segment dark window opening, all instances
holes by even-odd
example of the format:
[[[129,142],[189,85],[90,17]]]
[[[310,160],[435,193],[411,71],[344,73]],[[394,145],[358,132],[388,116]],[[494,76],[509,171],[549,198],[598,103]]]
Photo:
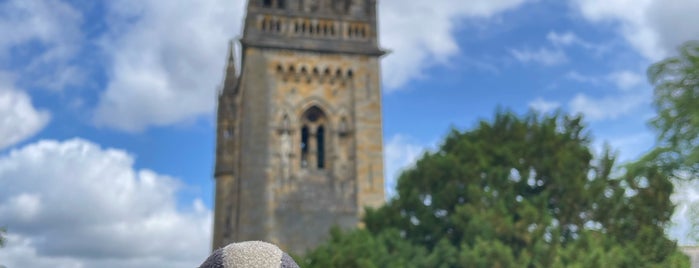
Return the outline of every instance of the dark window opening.
[[[263,0],[263,7],[271,7],[272,5],[272,0]]]
[[[286,7],[286,5],[285,0],[276,0],[278,1],[277,4],[278,8],[283,9],[287,8]]]
[[[306,119],[311,122],[317,122],[320,117],[324,116],[323,111],[319,109],[320,108],[313,106],[315,107],[310,108],[306,113]]]
[[[305,169],[308,165],[308,155],[309,147],[308,143],[309,139],[309,130],[307,126],[303,126],[301,133],[301,167]]]
[[[317,131],[316,140],[317,138],[317,165],[318,169],[323,169],[325,165],[324,158],[324,127],[320,126]]]
[[[327,120],[325,113],[317,106],[312,106],[304,112],[301,118],[303,121],[301,131],[301,168],[324,169],[326,165],[326,161],[325,157],[326,153],[325,149],[326,147],[325,141],[326,139],[326,135],[324,127]]]

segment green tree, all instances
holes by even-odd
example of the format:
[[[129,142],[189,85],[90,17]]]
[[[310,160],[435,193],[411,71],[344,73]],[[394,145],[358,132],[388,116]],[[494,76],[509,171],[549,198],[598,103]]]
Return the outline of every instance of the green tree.
[[[685,179],[690,178],[697,178],[699,174],[699,42],[694,41],[686,43],[680,47],[678,55],[664,60],[653,65],[647,70],[650,83],[654,86],[654,105],[658,114],[651,122],[652,126],[658,131],[658,146],[641,163],[647,163],[658,164],[663,167],[663,171],[677,178]]]
[[[699,178],[699,41],[690,41],[680,47],[676,56],[670,57],[651,66],[648,70],[648,77],[650,82],[654,87],[654,105],[658,114],[649,122],[657,132],[657,145],[653,150],[638,161],[628,166],[632,169],[648,166],[658,166],[663,173],[673,178],[678,185],[691,185],[692,181]],[[691,228],[690,235],[695,241],[699,241],[699,202],[688,203]],[[682,202],[690,202],[690,200],[683,200]],[[689,179],[690,182],[682,182]]]
[[[604,266],[625,267],[681,267],[689,262],[677,249],[675,243],[665,238],[664,231],[674,207],[669,198],[674,186],[656,167],[648,166],[624,172],[614,168],[614,157],[607,151],[595,160],[589,148],[590,139],[579,117],[560,116],[540,117],[532,113],[522,118],[510,113],[498,113],[493,122],[482,121],[474,130],[462,132],[454,130],[446,138],[437,151],[424,154],[414,167],[402,173],[397,184],[397,196],[377,210],[367,210],[365,218],[366,229],[344,233],[335,231],[330,241],[307,255],[302,265],[309,267],[596,267]]]
[[[0,248],[4,247],[5,243],[6,228],[2,227],[0,227]]]
[[[5,246],[5,242],[6,228],[2,227],[0,227],[0,248],[4,247]],[[0,268],[5,268],[5,266],[1,264],[0,263]]]

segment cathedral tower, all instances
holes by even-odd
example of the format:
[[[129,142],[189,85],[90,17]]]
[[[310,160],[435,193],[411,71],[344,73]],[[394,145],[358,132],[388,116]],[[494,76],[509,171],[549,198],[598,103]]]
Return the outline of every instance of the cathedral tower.
[[[242,63],[239,76],[235,67],[234,52],[230,52],[224,87],[219,97],[215,177],[216,187],[213,247],[217,248],[234,241],[261,240],[272,242],[294,252],[301,252],[316,245],[326,238],[330,227],[336,225],[347,228],[357,227],[364,207],[376,207],[384,203],[380,68],[379,58],[385,53],[379,48],[377,37],[376,0],[249,0],[242,40]]]

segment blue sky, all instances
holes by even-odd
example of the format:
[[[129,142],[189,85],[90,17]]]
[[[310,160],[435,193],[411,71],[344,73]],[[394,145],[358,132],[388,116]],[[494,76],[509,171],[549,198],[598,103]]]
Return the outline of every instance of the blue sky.
[[[0,251],[0,263],[14,267],[192,267],[205,258],[210,243],[215,95],[221,84],[229,39],[240,37],[244,0],[125,0],[103,1],[73,0],[0,0],[0,109],[0,225],[10,226],[8,247]],[[699,39],[697,0],[436,0],[428,1],[382,0],[380,4],[380,43],[392,52],[383,59],[383,103],[386,176],[388,194],[399,170],[409,165],[425,150],[435,147],[452,126],[461,129],[473,127],[478,120],[491,118],[498,107],[523,113],[531,109],[547,112],[558,110],[585,115],[597,148],[606,142],[619,152],[621,160],[633,159],[653,145],[654,135],[645,122],[653,116],[652,91],[645,78],[647,65],[672,54],[683,41]],[[670,235],[687,245],[687,204],[699,200],[699,185],[684,185],[674,198],[680,205]]]

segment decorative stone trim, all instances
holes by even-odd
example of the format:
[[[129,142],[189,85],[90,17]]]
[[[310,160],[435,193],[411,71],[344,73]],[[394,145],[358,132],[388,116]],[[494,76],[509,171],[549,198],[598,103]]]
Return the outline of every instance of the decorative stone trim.
[[[340,67],[322,66],[316,66],[312,67],[304,64],[288,64],[278,63],[276,66],[276,73],[282,76],[283,80],[288,80],[290,77],[299,80],[305,79],[308,83],[315,79],[323,83],[328,82],[332,84],[337,81],[342,82],[353,79],[354,75],[354,71],[350,68],[346,69]]]

